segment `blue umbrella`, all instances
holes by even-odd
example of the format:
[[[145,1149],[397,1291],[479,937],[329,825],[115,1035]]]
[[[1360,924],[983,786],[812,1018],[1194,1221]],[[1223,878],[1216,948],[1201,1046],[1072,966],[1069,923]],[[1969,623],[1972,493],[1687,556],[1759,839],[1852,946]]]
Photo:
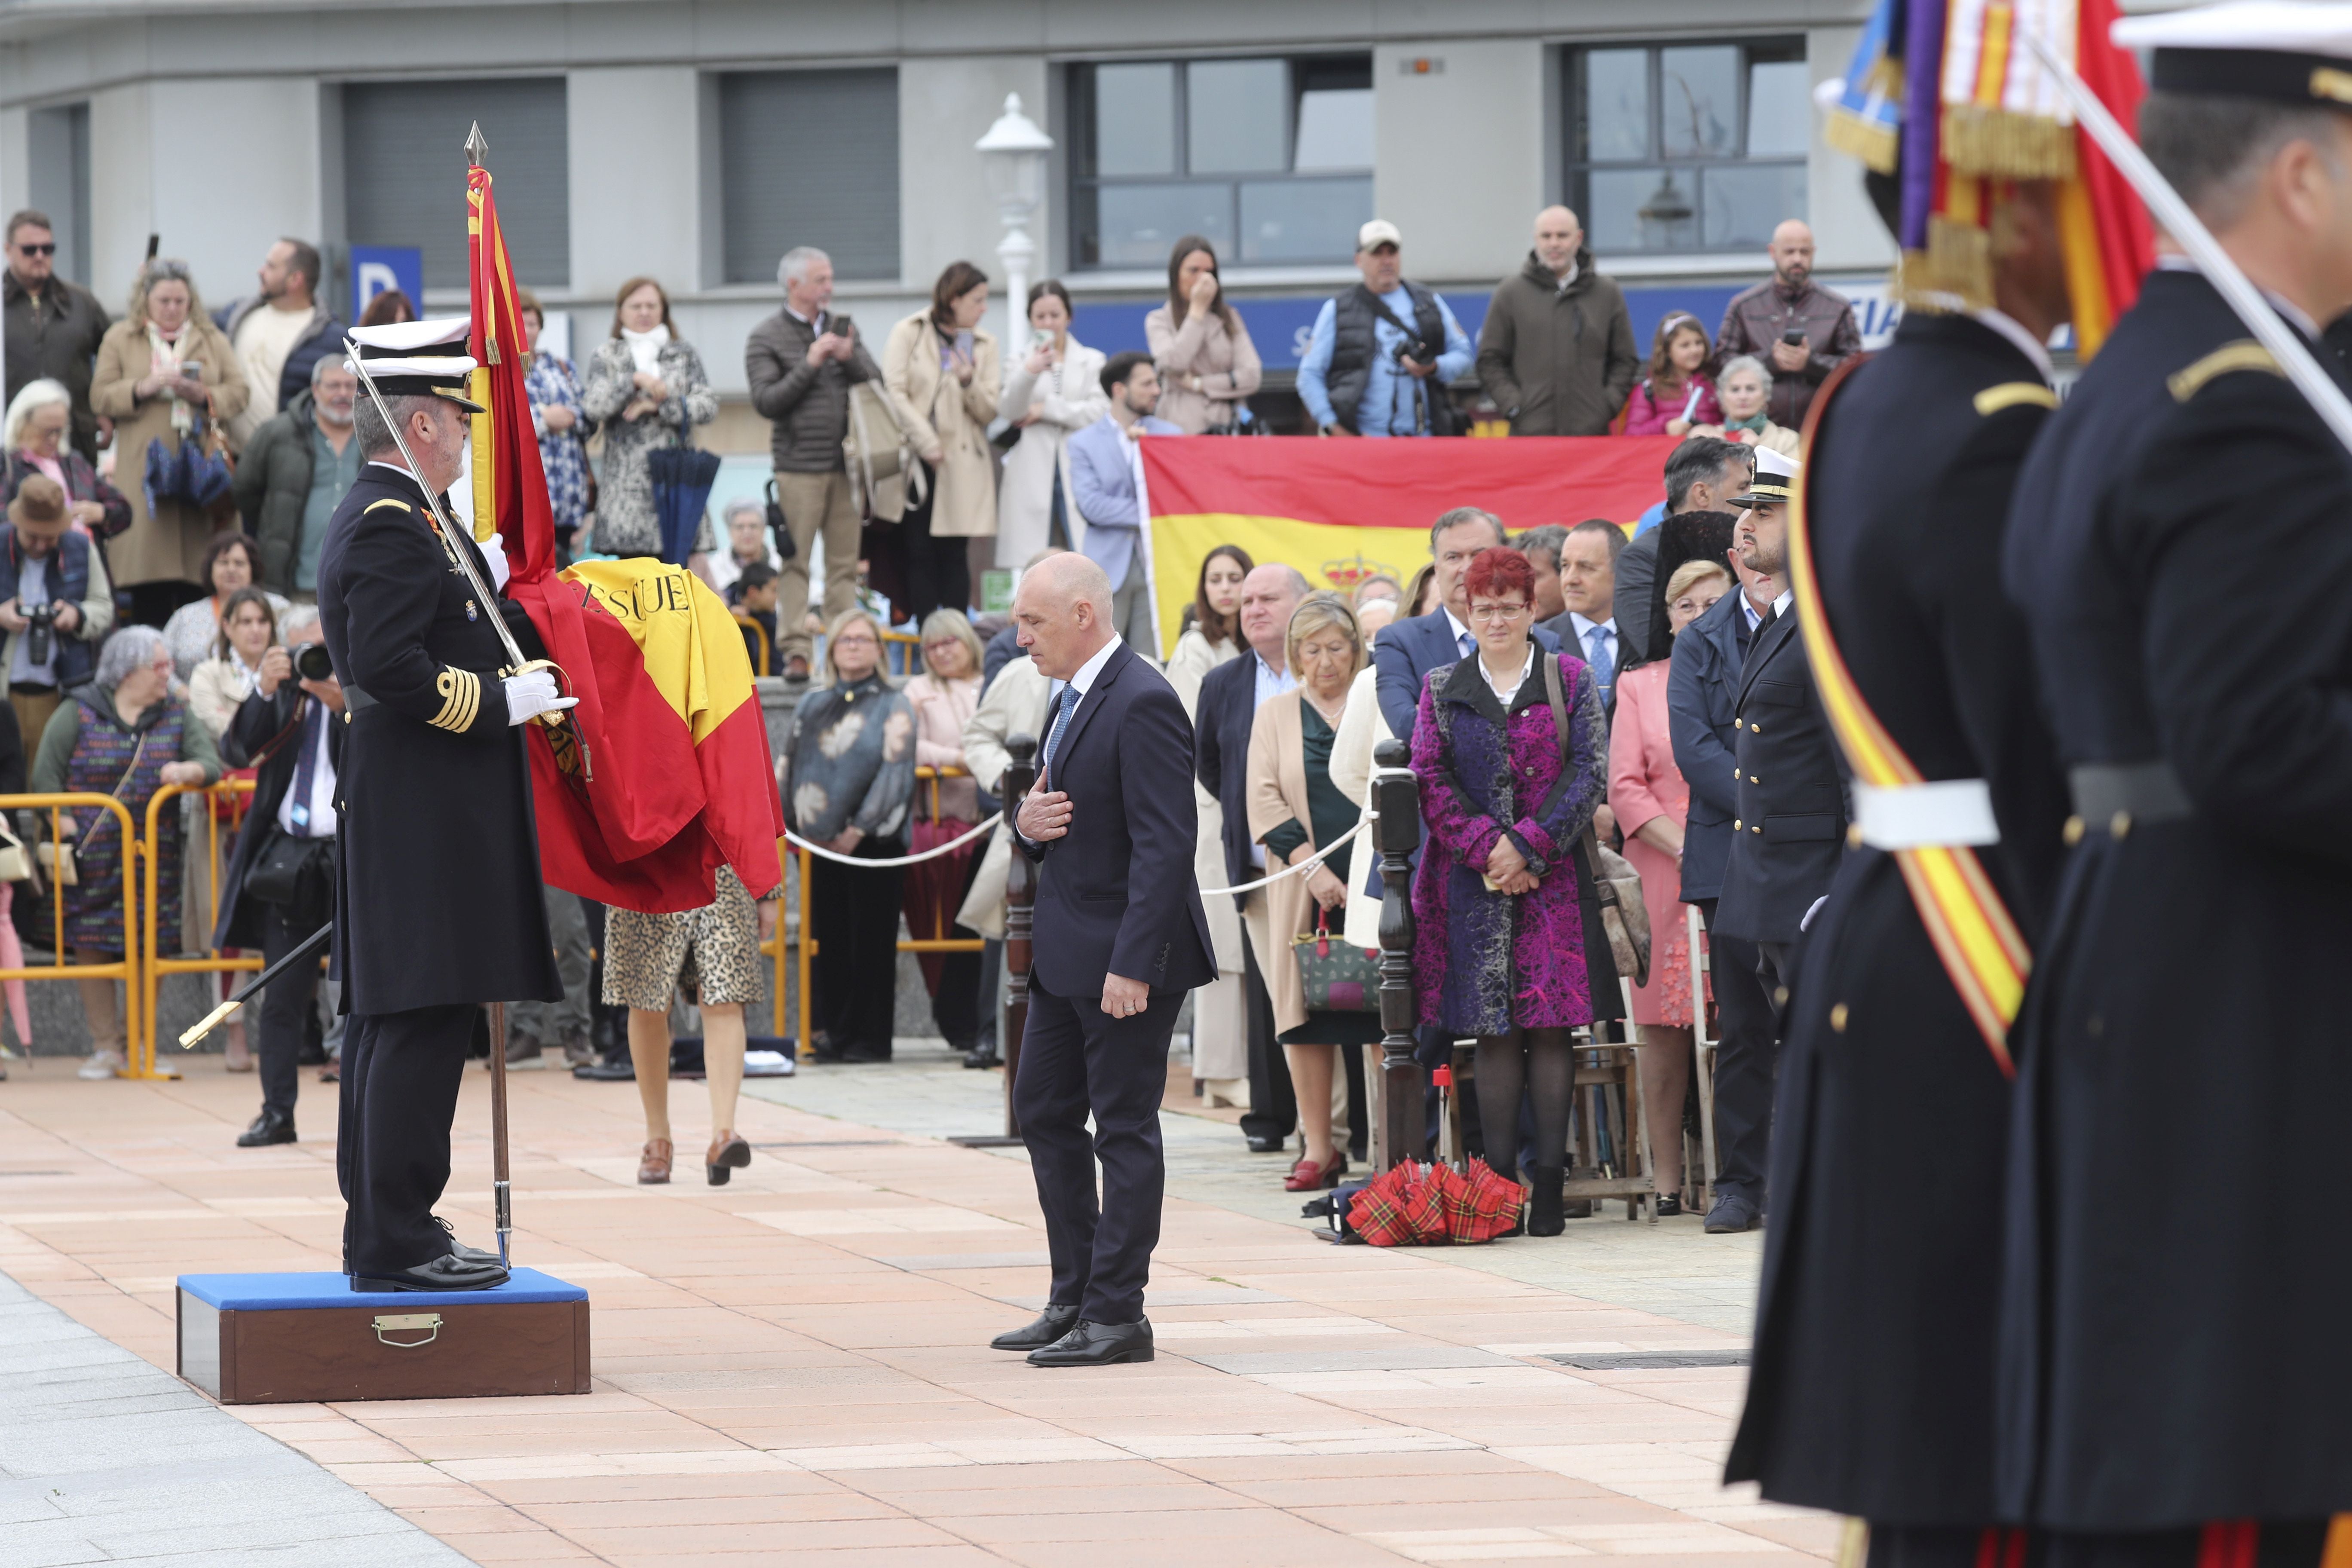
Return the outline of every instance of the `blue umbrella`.
[[[690,421],[680,429],[680,445],[650,452],[647,461],[656,520],[660,530],[662,560],[672,564],[683,565],[693,549],[720,463],[719,455],[697,449],[692,444]]]

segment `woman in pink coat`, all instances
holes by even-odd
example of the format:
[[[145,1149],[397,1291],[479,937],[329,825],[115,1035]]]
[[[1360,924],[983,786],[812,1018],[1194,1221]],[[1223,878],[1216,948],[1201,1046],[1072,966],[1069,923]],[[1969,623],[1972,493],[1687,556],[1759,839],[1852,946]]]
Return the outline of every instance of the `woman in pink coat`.
[[[1633,990],[1633,1020],[1642,1029],[1638,1063],[1660,1215],[1679,1214],[1684,1173],[1682,1125],[1694,1048],[1692,978],[1685,908],[1679,900],[1681,855],[1690,791],[1674,759],[1667,705],[1668,661],[1654,660],[1626,669],[1619,676],[1610,749],[1609,801],[1625,837],[1625,855],[1641,876],[1653,943],[1648,984]],[[1685,563],[1669,578],[1665,596],[1671,630],[1677,635],[1731,587],[1726,567],[1703,558]]]

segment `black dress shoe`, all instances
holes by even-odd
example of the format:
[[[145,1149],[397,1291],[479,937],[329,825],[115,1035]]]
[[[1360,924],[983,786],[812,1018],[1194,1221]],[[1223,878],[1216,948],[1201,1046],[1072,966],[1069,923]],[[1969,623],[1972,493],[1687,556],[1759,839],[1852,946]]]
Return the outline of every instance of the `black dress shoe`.
[[[1286,1141],[1284,1137],[1263,1137],[1250,1134],[1246,1140],[1249,1150],[1254,1152],[1267,1153],[1277,1153],[1283,1152]]]
[[[592,1081],[634,1081],[635,1076],[633,1062],[627,1056],[615,1058],[603,1058],[572,1068],[574,1079]]]
[[[293,1143],[298,1141],[296,1128],[291,1115],[265,1108],[246,1131],[236,1139],[236,1147],[245,1148]]]
[[[1734,1191],[1719,1193],[1703,1223],[1706,1234],[1736,1234],[1760,1227],[1762,1215],[1745,1194]]]
[[[1030,1352],[1055,1342],[1069,1331],[1078,1321],[1079,1307],[1054,1305],[1049,1303],[1039,1317],[1024,1327],[998,1335],[991,1342],[991,1348],[1003,1351]]]
[[[434,1291],[467,1291],[491,1289],[508,1282],[509,1273],[493,1259],[486,1263],[451,1254],[407,1269],[351,1274],[352,1289],[362,1292]]]
[[[995,1044],[992,1041],[982,1041],[965,1053],[962,1058],[963,1068],[972,1069],[984,1069],[999,1066],[1001,1060]]]
[[[1032,1352],[1027,1358],[1029,1364],[1044,1367],[1097,1366],[1149,1363],[1154,1360],[1153,1333],[1147,1319],[1129,1324],[1101,1324],[1081,1320],[1063,1338]]]
[[[450,1249],[453,1255],[467,1261],[503,1268],[496,1252],[467,1245],[457,1239],[451,1223],[438,1215],[432,1216],[436,1224],[448,1235]]]

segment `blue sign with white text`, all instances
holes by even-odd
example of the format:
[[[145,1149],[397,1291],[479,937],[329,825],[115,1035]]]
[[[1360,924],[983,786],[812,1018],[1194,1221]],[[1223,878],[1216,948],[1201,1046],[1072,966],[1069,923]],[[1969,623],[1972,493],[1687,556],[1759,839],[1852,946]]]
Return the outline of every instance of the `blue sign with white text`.
[[[352,292],[351,321],[356,323],[375,296],[396,289],[405,295],[416,314],[421,316],[423,306],[422,249],[413,247],[352,246],[350,254],[350,272]]]

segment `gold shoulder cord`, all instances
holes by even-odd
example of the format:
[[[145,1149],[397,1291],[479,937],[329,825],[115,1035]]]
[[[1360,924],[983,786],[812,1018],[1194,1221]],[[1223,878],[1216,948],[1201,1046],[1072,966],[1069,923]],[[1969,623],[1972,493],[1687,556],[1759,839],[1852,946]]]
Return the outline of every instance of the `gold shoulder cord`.
[[[2052,388],[2039,382],[2012,382],[1988,386],[1975,395],[1972,405],[1979,416],[1988,417],[2013,406],[2025,405],[2054,410],[2058,405],[2057,395]]]
[[[434,726],[455,732],[462,732],[469,729],[478,714],[480,700],[480,678],[473,671],[444,667],[436,680],[436,689],[444,700],[442,710],[428,721]]]
[[[2187,403],[2217,377],[2241,371],[2257,371],[2282,376],[2285,374],[2272,353],[2252,338],[2230,342],[2168,378],[2167,386],[2177,402]]]

